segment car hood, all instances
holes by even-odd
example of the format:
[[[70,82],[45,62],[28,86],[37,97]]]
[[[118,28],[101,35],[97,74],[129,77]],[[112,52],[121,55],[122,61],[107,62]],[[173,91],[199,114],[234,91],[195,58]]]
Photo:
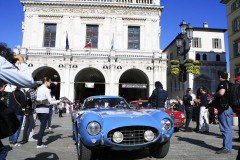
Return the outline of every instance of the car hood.
[[[101,117],[103,121],[104,129],[107,125],[107,130],[110,130],[118,127],[129,126],[137,125],[140,126],[151,126],[157,128],[159,127],[159,119],[158,121],[152,116],[151,115],[151,111],[150,113],[146,111],[142,110],[141,111],[137,110],[122,110],[114,109],[116,110],[111,110],[99,111],[98,113]]]

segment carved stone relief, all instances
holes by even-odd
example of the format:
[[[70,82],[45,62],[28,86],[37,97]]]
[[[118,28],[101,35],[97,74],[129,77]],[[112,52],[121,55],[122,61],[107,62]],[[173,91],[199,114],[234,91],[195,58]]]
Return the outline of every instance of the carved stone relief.
[[[141,9],[127,9],[124,7],[123,7],[120,9],[116,7],[112,8],[108,7],[101,7],[103,6],[95,7],[87,7],[81,6],[81,9],[77,8],[58,7],[50,6],[52,7],[46,7],[43,5],[44,6],[34,7],[26,7],[26,13],[30,12],[49,13],[57,13],[61,14],[66,13],[74,13],[84,15],[89,15],[87,16],[94,15],[110,15],[114,14],[118,15],[129,16],[139,15],[144,16],[159,16],[157,10]]]

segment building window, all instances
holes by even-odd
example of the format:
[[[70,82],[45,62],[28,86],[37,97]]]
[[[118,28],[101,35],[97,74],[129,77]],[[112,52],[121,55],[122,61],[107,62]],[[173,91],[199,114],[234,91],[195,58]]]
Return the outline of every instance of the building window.
[[[86,32],[86,44],[89,43],[90,39],[91,41],[91,47],[94,48],[98,48],[98,25],[87,25]]]
[[[200,54],[196,54],[196,60],[200,60],[201,58],[200,59]]]
[[[216,61],[220,61],[220,55],[216,55]]]
[[[132,27],[128,27],[128,49],[140,49],[140,27],[134,27],[130,26]]]
[[[173,52],[171,52],[170,55],[170,60],[173,60]]]
[[[213,49],[221,49],[221,39],[217,39],[215,37],[212,41],[212,45]]]
[[[231,8],[232,13],[234,11],[239,7],[240,7],[240,0],[236,0],[236,1],[232,3]]]
[[[240,16],[236,18],[232,21],[232,33],[234,33],[240,30]]]
[[[203,54],[203,60],[207,60],[207,55],[205,54]]]
[[[236,67],[238,68],[235,68],[234,72],[235,76],[235,77],[240,76],[240,67]]]
[[[240,54],[240,40],[238,41],[233,44],[233,51],[234,57],[239,56]]]
[[[56,35],[56,24],[45,24],[44,29],[45,27],[44,36],[44,47],[55,47]]]
[[[195,48],[201,48],[201,38],[195,38],[197,37],[193,38],[193,40],[192,47]]]

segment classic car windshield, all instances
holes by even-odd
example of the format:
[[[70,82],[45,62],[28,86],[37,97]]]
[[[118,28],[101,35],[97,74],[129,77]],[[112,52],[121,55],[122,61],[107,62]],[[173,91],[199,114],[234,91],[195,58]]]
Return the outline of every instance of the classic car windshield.
[[[151,105],[147,102],[139,102],[138,104],[138,108],[141,109],[147,109],[151,108]]]
[[[88,98],[84,104],[83,109],[96,108],[113,108],[126,109],[130,109],[130,108],[126,102],[123,98],[93,98],[89,98],[89,100]]]

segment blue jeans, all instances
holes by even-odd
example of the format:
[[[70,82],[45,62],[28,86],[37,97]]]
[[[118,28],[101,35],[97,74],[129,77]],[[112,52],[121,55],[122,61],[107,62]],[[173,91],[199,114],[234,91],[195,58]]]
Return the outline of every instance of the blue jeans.
[[[53,111],[51,108],[49,111],[49,115],[47,125],[48,128],[51,127],[51,123]]]
[[[9,137],[9,142],[11,142],[16,143],[19,136],[19,134],[20,132],[23,119],[23,116],[21,115],[16,115],[18,119],[20,122],[20,126],[16,132],[16,133]]]
[[[191,107],[185,106],[186,116],[185,130],[186,129],[188,129],[190,121],[191,121],[193,113],[193,107]]]
[[[38,113],[37,115],[40,121],[40,127],[38,135],[38,140],[37,144],[38,146],[42,145],[42,140],[46,126],[49,115],[48,113]]]
[[[0,160],[5,160],[7,155],[8,151],[7,152],[1,141],[0,139]]]
[[[231,107],[230,107],[226,110],[218,109],[218,113],[219,121],[220,131],[222,132],[223,140],[223,149],[229,151],[227,152],[231,152],[232,150],[232,122],[233,112]]]

